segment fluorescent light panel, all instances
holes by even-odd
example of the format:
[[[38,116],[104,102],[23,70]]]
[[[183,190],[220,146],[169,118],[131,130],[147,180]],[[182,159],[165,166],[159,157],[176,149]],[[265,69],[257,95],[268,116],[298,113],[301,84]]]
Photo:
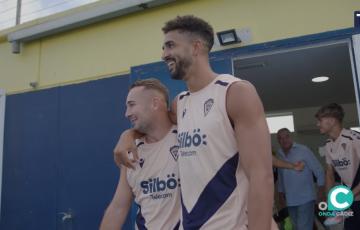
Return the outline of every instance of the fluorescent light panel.
[[[349,129],[356,131],[356,132],[360,132],[360,127],[352,127]]]
[[[284,114],[280,115],[268,115],[266,118],[267,123],[271,134],[273,134],[277,133],[278,130],[282,128],[287,128],[291,131],[289,132],[294,132],[294,122],[293,115],[291,114]]]

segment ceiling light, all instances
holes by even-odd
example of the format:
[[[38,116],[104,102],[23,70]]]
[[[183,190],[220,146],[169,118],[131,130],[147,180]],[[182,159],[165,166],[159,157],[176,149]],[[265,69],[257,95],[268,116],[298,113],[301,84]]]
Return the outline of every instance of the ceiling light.
[[[291,131],[289,132],[294,132],[294,118],[292,113],[284,113],[282,114],[269,114],[266,116],[266,120],[271,134],[273,134],[277,133],[279,129],[283,128],[287,128]]]
[[[319,76],[321,77],[316,77],[312,78],[312,82],[316,82],[316,83],[328,81],[329,79],[329,77],[325,76]]]

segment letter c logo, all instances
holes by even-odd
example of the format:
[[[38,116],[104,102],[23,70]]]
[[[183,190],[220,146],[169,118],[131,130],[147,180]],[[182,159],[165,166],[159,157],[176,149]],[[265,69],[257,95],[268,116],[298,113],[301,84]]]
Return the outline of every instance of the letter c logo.
[[[348,187],[344,186],[336,186],[329,192],[328,197],[328,206],[329,210],[344,210],[350,207],[353,202],[353,196],[352,192]]]

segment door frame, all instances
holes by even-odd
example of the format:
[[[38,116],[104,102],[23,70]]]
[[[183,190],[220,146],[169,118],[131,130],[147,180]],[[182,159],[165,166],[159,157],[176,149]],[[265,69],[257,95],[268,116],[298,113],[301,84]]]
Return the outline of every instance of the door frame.
[[[2,193],[1,195],[2,187],[2,181],[3,163],[3,157],[4,139],[4,133],[5,115],[6,93],[4,89],[0,89],[0,217],[1,215],[1,203]]]

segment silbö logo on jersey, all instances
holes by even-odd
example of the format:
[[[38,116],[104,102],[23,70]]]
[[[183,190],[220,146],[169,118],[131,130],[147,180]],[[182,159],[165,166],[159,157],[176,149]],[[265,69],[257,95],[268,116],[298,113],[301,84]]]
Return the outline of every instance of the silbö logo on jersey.
[[[176,188],[180,186],[180,179],[176,178],[174,172],[172,175],[168,174],[166,179],[163,180],[158,177],[154,178],[151,178],[147,180],[139,182],[142,189],[143,194],[149,194],[153,200],[154,199],[171,198],[172,196],[172,191],[170,190],[178,189]],[[163,193],[163,192],[167,192],[168,193]]]
[[[198,128],[199,129],[194,129],[192,133],[188,131],[179,133],[178,136],[179,148],[181,149],[180,153],[183,157],[195,155],[196,151],[190,148],[195,148],[200,146],[201,145],[207,145],[207,144],[206,140],[207,136],[206,134],[202,134],[200,129]],[[185,147],[188,150],[184,151]],[[189,151],[189,147],[190,149],[192,151]]]
[[[336,167],[347,167],[351,165],[351,161],[349,160],[345,157],[344,158],[335,160],[332,161],[335,168]]]

